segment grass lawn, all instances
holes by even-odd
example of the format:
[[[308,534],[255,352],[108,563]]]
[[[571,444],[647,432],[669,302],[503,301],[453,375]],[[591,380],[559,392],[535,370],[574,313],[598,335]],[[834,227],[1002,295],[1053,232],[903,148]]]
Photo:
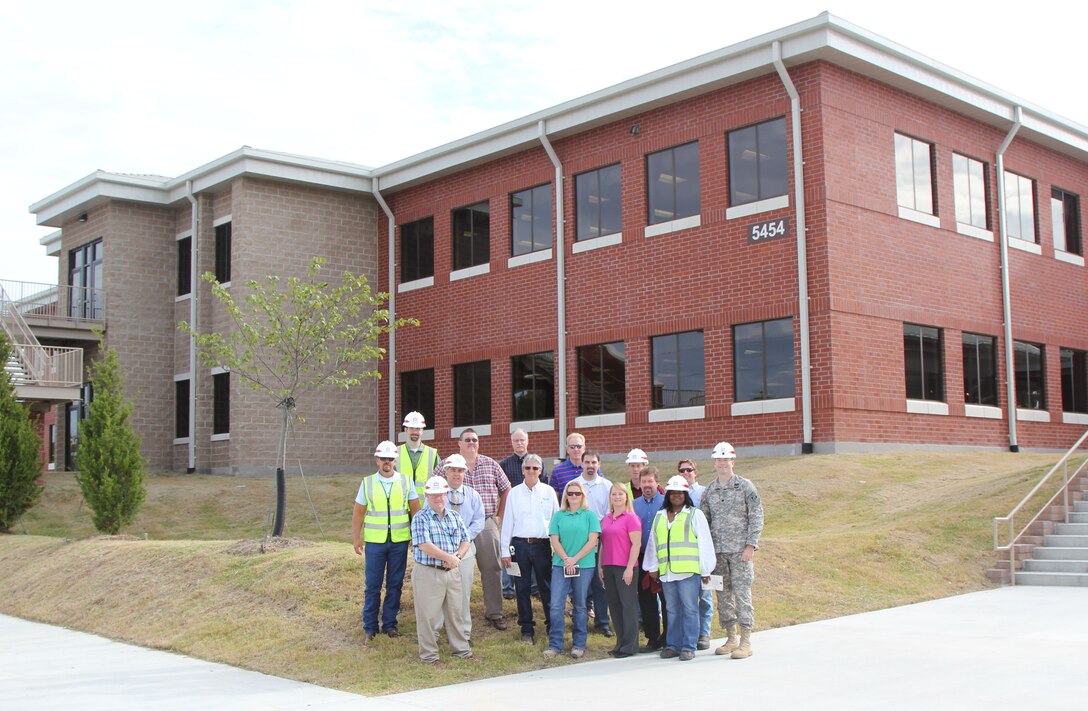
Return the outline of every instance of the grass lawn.
[[[148,478],[148,494],[138,521],[119,538],[96,537],[71,473],[49,473],[42,502],[14,526],[25,535],[0,536],[0,612],[93,632],[117,639],[364,694],[384,694],[576,662],[566,657],[544,663],[545,634],[538,632],[536,647],[519,644],[514,601],[505,602],[510,629],[499,633],[484,622],[478,579],[473,601],[475,662],[453,660],[437,671],[418,664],[410,581],[406,582],[400,617],[401,639],[378,638],[364,647],[359,617],[363,594],[362,560],[351,551],[350,519],[358,476],[307,476],[309,498],[300,477],[289,478],[287,529],[292,545],[260,554],[254,542],[267,532],[273,485],[271,478],[157,474]],[[992,561],[992,517],[1006,514],[1059,457],[1051,454],[912,452],[746,459],[738,462],[736,473],[754,480],[765,502],[766,527],[756,559],[755,604],[758,630],[931,599],[989,587],[983,573]],[[587,659],[602,658],[613,642],[591,632]],[[623,481],[622,464],[609,462],[604,473],[614,481]],[[704,485],[714,476],[710,461],[698,462]],[[676,462],[654,462],[671,475]]]

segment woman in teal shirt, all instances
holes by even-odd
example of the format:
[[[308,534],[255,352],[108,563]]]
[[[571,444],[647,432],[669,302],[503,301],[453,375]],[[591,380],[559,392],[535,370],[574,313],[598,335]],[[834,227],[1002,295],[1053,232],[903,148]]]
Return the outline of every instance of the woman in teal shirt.
[[[596,567],[597,544],[601,529],[598,517],[588,506],[581,482],[571,481],[565,487],[558,512],[552,516],[549,529],[553,557],[549,638],[549,647],[543,655],[547,658],[554,658],[564,650],[565,618],[564,610],[568,594],[573,598],[572,641],[571,657],[578,659],[584,656],[588,630],[588,617],[586,598]]]

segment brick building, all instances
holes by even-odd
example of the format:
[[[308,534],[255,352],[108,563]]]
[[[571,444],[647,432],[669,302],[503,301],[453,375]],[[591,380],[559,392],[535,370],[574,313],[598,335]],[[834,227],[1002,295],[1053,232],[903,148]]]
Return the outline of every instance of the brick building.
[[[147,456],[157,469],[262,470],[275,435],[274,416],[226,374],[190,370],[188,341],[173,325],[188,318],[191,301],[182,291],[194,231],[189,194],[196,203],[199,271],[228,269],[235,281],[301,270],[311,255],[329,256],[331,266],[362,272],[394,295],[394,310],[423,324],[396,334],[379,383],[320,397],[292,447],[308,470],[368,469],[373,442],[395,432],[404,411],[422,410],[443,455],[465,425],[481,432],[483,453],[502,454],[516,425],[534,432],[532,449],[555,456],[566,432],[581,431],[593,447],[614,455],[637,445],[654,455],[706,449],[725,438],[750,454],[845,451],[906,447],[1065,448],[1088,426],[1088,314],[1079,197],[1088,185],[1088,130],[824,13],[805,22],[681,63],[377,169],[244,149],[175,179],[97,173],[32,206],[40,222],[62,228],[47,244],[62,260],[61,284],[67,284],[88,244],[101,240],[107,340],[123,354]],[[197,284],[201,327],[222,327],[222,314]]]

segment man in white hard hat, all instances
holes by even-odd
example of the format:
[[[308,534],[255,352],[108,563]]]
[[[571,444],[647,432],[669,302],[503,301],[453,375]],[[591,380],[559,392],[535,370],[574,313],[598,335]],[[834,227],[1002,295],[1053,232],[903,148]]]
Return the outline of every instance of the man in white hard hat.
[[[668,626],[665,647],[661,652],[661,658],[678,658],[683,662],[694,658],[700,629],[699,598],[702,583],[708,582],[715,565],[715,552],[706,518],[702,512],[692,506],[688,482],[678,474],[667,481],[665,506],[655,515],[648,545],[643,560],[644,568],[652,578],[660,580],[667,603]]]
[[[362,617],[365,639],[368,643],[379,631],[379,607],[381,611],[381,631],[391,637],[398,637],[397,622],[410,538],[410,518],[419,511],[418,493],[408,480],[395,470],[398,448],[390,441],[383,441],[376,447],[375,454],[378,471],[362,480],[355,502],[352,521],[354,552],[362,556],[365,547],[365,591]],[[383,606],[381,596],[383,582],[387,590]]]
[[[424,416],[417,411],[410,411],[403,419],[402,426],[405,432],[406,440],[398,449],[399,461],[397,469],[416,485],[417,491],[421,496],[426,481],[431,477],[438,468],[439,458],[437,450],[423,443],[422,437],[427,425]]]
[[[635,448],[630,450],[625,459],[629,481],[626,485],[633,500],[638,497],[641,491],[641,473],[649,464],[649,460],[647,455],[641,448]],[[658,489],[661,493],[664,493],[664,489],[659,484]]]
[[[728,442],[720,442],[714,448],[711,455],[718,476],[708,485],[703,493],[700,509],[708,520],[716,556],[714,574],[723,576],[723,588],[718,594],[719,623],[728,636],[726,642],[715,650],[716,654],[739,659],[751,656],[750,632],[755,620],[751,597],[751,588],[754,577],[753,559],[764,524],[764,514],[760,496],[751,481],[734,474],[735,450]],[[740,628],[739,640],[737,632],[738,623]]]
[[[465,458],[459,454],[453,454],[446,458],[442,467],[448,486],[446,506],[460,515],[465,525],[471,544],[462,559],[466,565],[461,566],[461,576],[463,599],[464,637],[471,641],[472,622],[470,609],[476,550],[472,542],[483,530],[485,526],[484,506],[480,496],[472,487],[465,483],[467,464]],[[444,619],[440,611],[438,625],[441,626]]]
[[[435,476],[425,483],[427,506],[414,517],[411,524],[411,534],[414,547],[414,563],[412,577],[414,604],[420,660],[426,664],[435,665],[439,663],[436,629],[440,616],[448,621],[446,628],[451,650],[454,656],[466,659],[473,657],[468,641],[464,635],[462,562],[470,547],[468,532],[460,515],[446,505],[450,487],[445,479]]]

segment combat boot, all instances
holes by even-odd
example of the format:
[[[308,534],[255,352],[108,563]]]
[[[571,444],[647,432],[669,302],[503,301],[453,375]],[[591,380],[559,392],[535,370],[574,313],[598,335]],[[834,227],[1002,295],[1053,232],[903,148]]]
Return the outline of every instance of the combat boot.
[[[739,642],[737,636],[737,627],[735,624],[727,626],[726,631],[728,636],[726,642],[722,645],[715,649],[715,655],[729,655],[739,647]]]
[[[740,627],[740,640],[738,648],[731,653],[731,658],[736,659],[742,659],[752,656],[752,651],[750,641],[750,636],[751,632],[750,628]]]

